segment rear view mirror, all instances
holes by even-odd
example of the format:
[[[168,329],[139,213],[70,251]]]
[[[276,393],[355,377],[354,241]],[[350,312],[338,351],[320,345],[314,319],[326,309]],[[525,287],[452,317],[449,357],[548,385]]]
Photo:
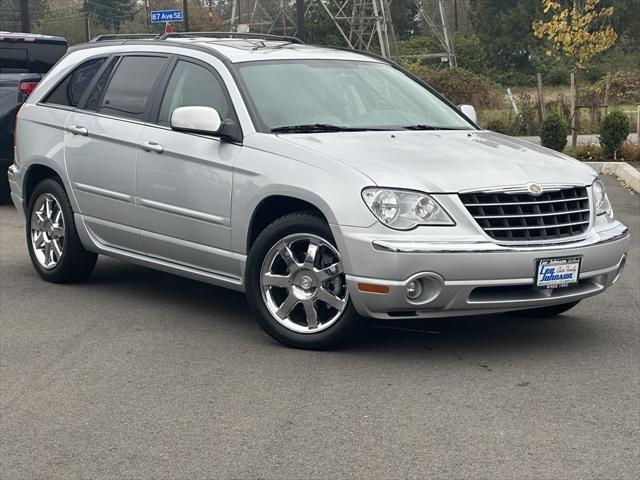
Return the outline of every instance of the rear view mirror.
[[[477,123],[477,117],[475,109],[472,105],[459,105],[459,108],[464,115],[468,118],[474,123]]]
[[[220,134],[222,123],[220,116],[216,109],[209,107],[197,106],[178,107],[172,112],[170,123],[172,129],[176,131],[216,136]]]

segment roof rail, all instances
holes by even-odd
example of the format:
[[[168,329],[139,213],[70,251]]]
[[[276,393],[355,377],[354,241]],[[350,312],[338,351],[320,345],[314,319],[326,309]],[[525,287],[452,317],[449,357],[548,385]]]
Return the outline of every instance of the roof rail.
[[[305,44],[301,40],[295,37],[274,35],[270,34],[254,33],[222,32],[210,31],[212,32],[180,32],[166,33],[157,38],[162,39],[160,40],[175,38],[196,38],[201,37],[225,39],[258,39],[280,41],[284,41],[299,44]]]
[[[104,35],[99,35],[90,40],[90,42],[95,42],[115,40],[140,39],[154,39],[158,38],[158,34],[102,34]]]

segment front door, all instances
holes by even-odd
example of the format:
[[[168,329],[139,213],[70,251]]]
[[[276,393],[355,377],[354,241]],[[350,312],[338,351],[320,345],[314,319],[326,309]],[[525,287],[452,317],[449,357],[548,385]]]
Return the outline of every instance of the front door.
[[[186,106],[206,106],[216,108],[222,120],[231,119],[237,122],[230,99],[220,77],[212,67],[193,60],[181,58],[177,60],[167,84],[164,95],[156,107],[155,118],[144,128],[140,141],[137,170],[137,191],[139,207],[139,218],[142,241],[147,254],[191,267],[224,274],[240,275],[239,265],[230,252],[231,248],[230,213],[233,167],[241,147],[210,136],[178,132],[170,129],[171,114],[176,108]]]

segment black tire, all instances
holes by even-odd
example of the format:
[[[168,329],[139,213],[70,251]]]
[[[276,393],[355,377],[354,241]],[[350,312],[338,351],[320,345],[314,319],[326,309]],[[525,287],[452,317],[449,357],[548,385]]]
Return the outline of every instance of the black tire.
[[[335,323],[324,330],[314,333],[298,333],[283,326],[270,312],[265,303],[262,293],[260,278],[263,262],[270,249],[287,236],[295,234],[310,234],[320,237],[331,244],[337,250],[334,239],[328,224],[321,218],[312,212],[299,212],[284,216],[274,221],[262,231],[252,246],[247,259],[246,276],[246,292],[250,309],[260,325],[272,338],[289,347],[313,350],[320,350],[334,348],[344,344],[353,338],[361,325],[361,318],[355,310],[350,299],[342,314]]]
[[[36,271],[44,280],[55,283],[70,283],[84,280],[92,273],[98,257],[96,253],[87,251],[82,244],[77,232],[72,208],[65,190],[58,179],[47,178],[37,184],[29,200],[26,221],[26,236],[29,253],[32,263]],[[56,266],[48,269],[41,265],[35,254],[31,236],[31,221],[36,201],[44,194],[48,194],[54,197],[60,208],[65,227],[62,253]]]
[[[8,179],[8,173],[6,168],[0,168],[0,204],[9,204],[11,199],[10,192],[10,187]]]
[[[544,318],[553,317],[561,314],[567,311],[577,305],[581,301],[577,301],[573,302],[561,304],[538,308],[523,310],[516,313],[520,314],[525,317],[538,318]]]

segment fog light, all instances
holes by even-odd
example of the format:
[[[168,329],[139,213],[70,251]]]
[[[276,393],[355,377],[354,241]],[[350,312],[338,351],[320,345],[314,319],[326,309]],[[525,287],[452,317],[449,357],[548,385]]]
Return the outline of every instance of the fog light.
[[[406,295],[410,300],[414,300],[421,296],[423,289],[421,280],[415,280],[408,283],[406,289]]]

